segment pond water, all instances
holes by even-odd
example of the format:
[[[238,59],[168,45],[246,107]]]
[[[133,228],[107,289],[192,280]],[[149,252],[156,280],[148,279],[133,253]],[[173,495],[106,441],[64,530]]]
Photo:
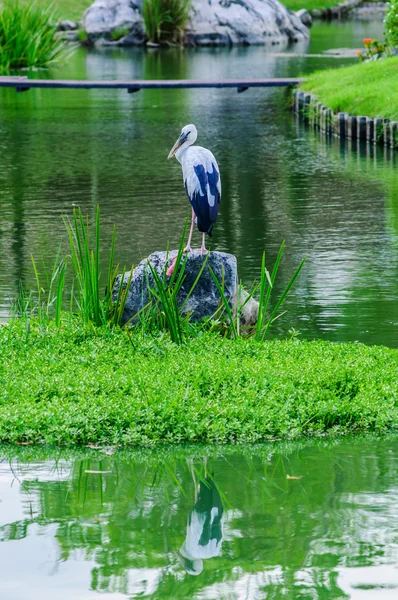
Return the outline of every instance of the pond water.
[[[288,95],[285,89],[258,89],[239,94],[234,90],[152,90],[129,95],[124,91],[78,91],[40,90],[17,94],[12,90],[0,90],[0,319],[7,319],[12,299],[17,295],[19,280],[29,289],[35,287],[30,256],[50,270],[61,239],[66,254],[67,246],[62,215],[70,216],[76,205],[92,218],[97,204],[101,205],[103,228],[102,249],[108,249],[114,222],[118,231],[117,258],[121,265],[135,264],[150,252],[177,244],[189,210],[178,162],[165,159],[182,125],[193,121],[199,129],[199,142],[212,150],[219,161],[223,185],[222,206],[211,247],[237,254],[241,281],[249,286],[258,275],[263,250],[270,267],[284,238],[287,245],[275,295],[283,288],[304,255],[308,261],[285,307],[288,312],[278,323],[274,334],[285,335],[293,327],[304,337],[397,345],[398,305],[398,209],[396,156],[381,149],[325,139],[297,122],[288,109]],[[65,66],[35,76],[90,79],[171,78],[207,78],[296,76],[316,69],[353,63],[353,59],[320,56],[326,49],[361,46],[363,37],[382,37],[383,23],[345,22],[314,26],[311,41],[285,47],[186,50],[80,49]]]
[[[239,449],[183,449],[109,454],[110,450],[67,451],[12,447],[0,449],[0,533],[1,597],[5,600],[88,600],[102,595],[107,600],[119,600],[146,597],[170,600],[251,600],[287,598],[293,600],[379,600],[398,598],[398,438],[370,439],[270,445]]]

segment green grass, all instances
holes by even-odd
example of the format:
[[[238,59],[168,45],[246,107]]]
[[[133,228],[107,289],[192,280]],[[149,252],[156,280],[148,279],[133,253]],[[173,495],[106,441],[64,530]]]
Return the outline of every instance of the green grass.
[[[66,55],[66,46],[64,41],[57,35],[56,14],[51,7],[42,8],[35,0],[23,4],[13,0],[6,0],[0,10],[0,71],[6,73],[12,70],[39,67],[47,67],[62,60]]]
[[[335,112],[348,112],[352,114],[373,117],[380,117],[398,120],[398,57],[391,57],[382,60],[356,64],[348,67],[332,69],[315,72],[307,77],[301,88],[318,96],[319,100]]]
[[[55,8],[61,19],[70,19],[76,21],[81,20],[84,12],[93,2],[95,0],[52,0],[51,5]],[[50,3],[49,0],[38,0],[38,4],[46,6]],[[21,4],[27,3],[30,0],[21,0]]]
[[[181,43],[183,39],[185,29],[188,23],[191,7],[191,0],[143,0],[142,12],[146,33],[150,42],[161,43]]]
[[[340,3],[341,0],[286,0],[282,2],[287,8],[293,11],[296,11],[304,8],[310,11],[314,9],[320,9],[333,7]]]
[[[58,329],[51,323],[45,333],[31,321],[28,331],[23,320],[0,327],[0,442],[135,444],[218,442],[255,442],[278,438],[295,438],[302,435],[380,432],[397,429],[398,423],[398,351],[380,347],[369,347],[359,344],[334,344],[320,341],[310,342],[296,340],[260,342],[254,339],[224,339],[212,332],[191,338],[180,346],[171,342],[168,336],[131,335],[126,330],[88,327],[72,322]]]

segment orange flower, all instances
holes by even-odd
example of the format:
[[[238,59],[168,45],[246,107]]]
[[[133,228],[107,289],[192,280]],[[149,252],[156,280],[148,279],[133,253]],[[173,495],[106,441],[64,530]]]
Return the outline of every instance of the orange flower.
[[[373,42],[372,38],[364,38],[363,41],[364,44],[367,45],[372,43]]]
[[[358,56],[362,55],[361,54],[361,51],[359,50],[357,50],[355,51]]]

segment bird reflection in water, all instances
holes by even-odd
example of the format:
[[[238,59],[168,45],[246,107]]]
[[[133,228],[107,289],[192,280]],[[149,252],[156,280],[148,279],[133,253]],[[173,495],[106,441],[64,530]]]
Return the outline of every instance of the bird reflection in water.
[[[199,575],[203,569],[203,560],[215,557],[220,555],[223,536],[223,505],[213,477],[207,474],[206,457],[204,463],[204,475],[197,484],[192,462],[191,469],[195,491],[195,504],[188,517],[185,540],[178,553],[179,560],[186,571],[192,575]]]

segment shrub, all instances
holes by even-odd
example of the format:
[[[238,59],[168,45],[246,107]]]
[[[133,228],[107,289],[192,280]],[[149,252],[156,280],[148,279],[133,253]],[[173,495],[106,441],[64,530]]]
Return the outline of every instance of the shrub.
[[[398,0],[391,0],[388,4],[387,11],[384,23],[385,27],[385,36],[386,42],[388,47],[393,48],[398,47]]]
[[[0,71],[5,72],[15,69],[38,67],[45,67],[60,60],[65,53],[66,44],[57,33],[57,16],[50,5],[44,6],[33,0],[25,4],[20,4],[18,0],[5,0],[0,12]]]
[[[144,0],[143,7],[143,16],[145,28],[148,37],[151,42],[160,43],[181,43],[183,38],[184,32],[189,19],[191,4],[191,0]]]

